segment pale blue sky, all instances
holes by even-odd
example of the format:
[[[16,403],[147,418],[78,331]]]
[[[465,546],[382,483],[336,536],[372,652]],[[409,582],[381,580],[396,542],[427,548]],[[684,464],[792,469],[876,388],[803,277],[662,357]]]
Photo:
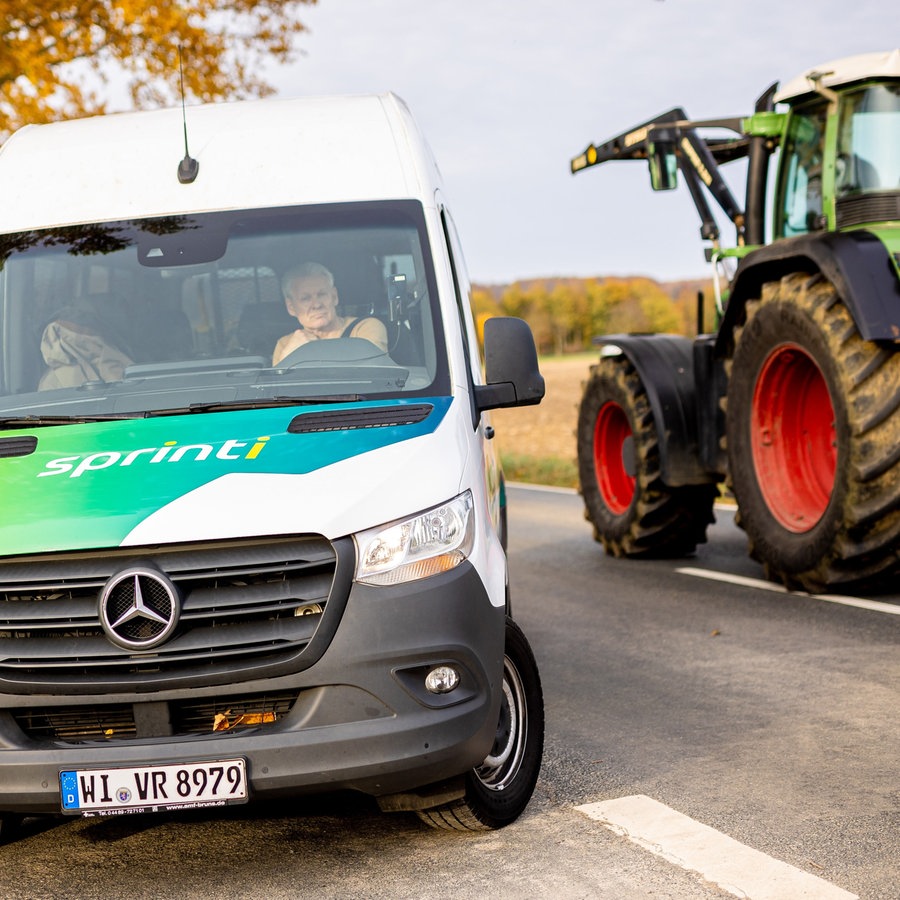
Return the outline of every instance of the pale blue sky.
[[[697,216],[684,187],[673,193],[653,194],[643,162],[608,164],[572,177],[568,160],[586,147],[679,104],[694,118],[749,114],[758,95],[773,81],[784,82],[811,66],[847,55],[889,49],[900,44],[900,15],[882,0],[572,0],[321,0],[302,14],[311,31],[299,40],[303,53],[293,64],[269,72],[281,96],[393,90],[408,102],[438,158],[473,280],[492,283],[555,275],[644,274],[663,279],[707,276]]]

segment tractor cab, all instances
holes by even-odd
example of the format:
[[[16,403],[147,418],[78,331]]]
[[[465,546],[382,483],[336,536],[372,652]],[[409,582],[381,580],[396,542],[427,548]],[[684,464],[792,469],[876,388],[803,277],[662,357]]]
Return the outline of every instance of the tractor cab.
[[[776,101],[788,100],[793,103],[786,130],[779,169],[779,189],[775,207],[775,237],[785,237],[825,230],[837,230],[900,218],[900,158],[896,151],[900,138],[900,80],[892,79],[829,87],[824,83],[841,77],[835,71],[830,79],[824,76],[808,78],[806,95],[787,97],[788,90],[776,95]],[[809,86],[815,85],[815,92],[809,97]],[[843,78],[854,78],[851,71]]]

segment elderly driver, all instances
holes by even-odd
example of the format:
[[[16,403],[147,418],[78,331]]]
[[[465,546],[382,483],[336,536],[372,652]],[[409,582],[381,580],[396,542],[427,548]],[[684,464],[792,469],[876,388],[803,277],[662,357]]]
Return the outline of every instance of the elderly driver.
[[[383,351],[387,352],[387,335],[384,323],[373,317],[353,318],[338,314],[339,299],[332,274],[328,269],[317,263],[305,263],[288,271],[282,279],[282,287],[288,312],[298,320],[299,328],[279,339],[274,349],[272,365],[276,365],[294,350],[312,341],[345,337],[354,337],[366,339]]]

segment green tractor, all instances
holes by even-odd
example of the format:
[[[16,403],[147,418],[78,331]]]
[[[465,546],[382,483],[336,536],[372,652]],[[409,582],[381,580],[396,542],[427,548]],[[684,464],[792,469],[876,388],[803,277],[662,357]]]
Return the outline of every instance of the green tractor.
[[[705,538],[720,484],[725,481],[737,501],[737,520],[748,536],[751,555],[763,564],[768,577],[796,590],[875,589],[900,569],[900,49],[839,60],[765,90],[749,117],[691,121],[679,107],[586,151],[570,162],[573,174],[612,160],[647,160],[654,191],[675,188],[680,172],[700,215],[707,260],[713,264],[718,319],[716,332],[691,339],[673,335],[609,335],[598,339],[601,360],[592,368],[580,405],[577,436],[581,490],[595,536],[612,556],[669,557],[690,554]],[[742,210],[722,176],[720,166],[746,159],[746,206]],[[723,247],[707,200],[713,198],[736,228],[735,246]]]

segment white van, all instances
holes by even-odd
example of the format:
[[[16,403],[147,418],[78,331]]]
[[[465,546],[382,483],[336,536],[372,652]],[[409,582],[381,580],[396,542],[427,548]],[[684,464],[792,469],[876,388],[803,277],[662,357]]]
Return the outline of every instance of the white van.
[[[390,95],[215,104],[179,110],[115,115],[23,128],[0,151],[0,837],[28,814],[107,816],[351,789],[377,797],[384,810],[413,810],[434,826],[464,829],[500,828],[523,812],[536,783],[543,747],[543,698],[533,654],[510,614],[505,547],[505,496],[486,410],[540,402],[544,389],[530,332],[522,320],[497,318],[485,323],[483,371],[463,263],[435,164],[402,100]]]

